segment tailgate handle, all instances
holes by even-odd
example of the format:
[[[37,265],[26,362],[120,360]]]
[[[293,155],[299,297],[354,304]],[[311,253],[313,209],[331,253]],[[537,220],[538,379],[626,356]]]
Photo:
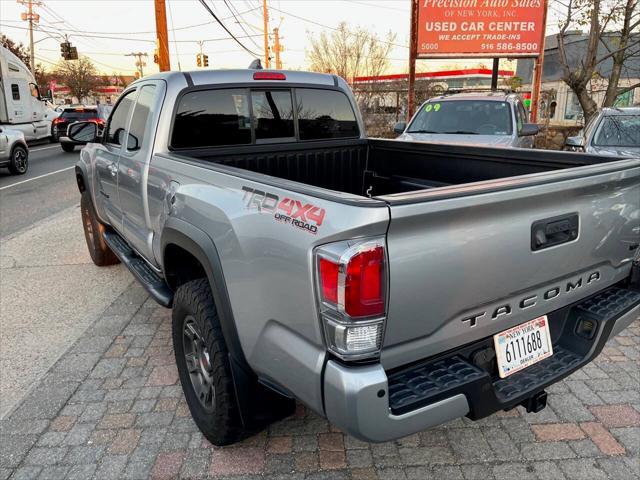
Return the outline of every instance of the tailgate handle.
[[[573,213],[541,220],[533,223],[531,229],[531,247],[532,251],[536,251],[569,242],[577,238],[579,231],[579,217],[577,213]]]

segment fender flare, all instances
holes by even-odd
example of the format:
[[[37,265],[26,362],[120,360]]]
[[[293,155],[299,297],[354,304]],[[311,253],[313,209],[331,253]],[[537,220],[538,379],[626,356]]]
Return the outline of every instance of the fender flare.
[[[207,275],[218,313],[224,339],[230,354],[234,361],[251,371],[241,346],[233,314],[220,259],[217,249],[213,241],[205,232],[185,221],[174,217],[169,217],[165,222],[160,241],[163,269],[165,264],[165,251],[168,245],[173,244],[185,250],[195,257],[203,267]]]
[[[80,160],[75,165],[75,173],[78,189],[81,194],[87,190],[91,191],[89,187],[90,185],[89,178],[86,170],[87,170],[86,164]]]

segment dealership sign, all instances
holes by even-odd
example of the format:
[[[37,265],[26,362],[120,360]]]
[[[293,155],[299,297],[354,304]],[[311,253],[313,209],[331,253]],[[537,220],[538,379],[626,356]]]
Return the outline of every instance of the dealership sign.
[[[525,57],[538,56],[543,47],[545,24],[545,0],[419,0],[417,52],[419,58],[449,57]]]

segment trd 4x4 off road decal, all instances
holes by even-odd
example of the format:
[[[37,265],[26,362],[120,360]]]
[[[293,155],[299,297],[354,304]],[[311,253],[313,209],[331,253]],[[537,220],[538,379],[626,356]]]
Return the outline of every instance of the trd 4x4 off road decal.
[[[318,229],[322,224],[325,216],[325,209],[287,197],[280,199],[277,195],[243,186],[242,189],[244,192],[243,200],[247,209],[256,209],[261,212],[266,212],[272,214],[275,220],[285,223],[309,232],[315,234],[317,233]]]

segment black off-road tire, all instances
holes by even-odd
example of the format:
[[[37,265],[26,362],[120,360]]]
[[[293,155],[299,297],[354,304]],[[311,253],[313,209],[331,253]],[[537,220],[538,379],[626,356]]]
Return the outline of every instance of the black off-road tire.
[[[216,307],[208,280],[204,278],[191,281],[179,286],[173,299],[172,328],[174,349],[180,379],[185,397],[194,421],[203,434],[212,444],[220,446],[231,444],[247,436],[243,429],[236,399],[227,347],[224,340]],[[200,341],[208,353],[206,362],[188,361],[184,351],[194,345],[189,337],[184,334],[186,324],[198,331]],[[200,369],[204,369],[212,374],[208,376],[211,387],[211,404],[209,408],[199,398],[194,377],[203,378]]]
[[[107,245],[102,235],[106,227],[97,218],[91,197],[88,191],[84,191],[81,195],[81,202],[80,202],[82,221],[87,245],[91,258],[95,265],[100,266],[107,266],[121,263],[119,259]]]
[[[76,145],[72,144],[62,142],[60,143],[61,147],[64,151],[69,153],[74,152],[75,148],[75,146]]]
[[[15,145],[12,150],[10,160],[8,167],[11,174],[16,175],[22,175],[26,173],[28,169],[28,152],[27,148],[22,145]]]

